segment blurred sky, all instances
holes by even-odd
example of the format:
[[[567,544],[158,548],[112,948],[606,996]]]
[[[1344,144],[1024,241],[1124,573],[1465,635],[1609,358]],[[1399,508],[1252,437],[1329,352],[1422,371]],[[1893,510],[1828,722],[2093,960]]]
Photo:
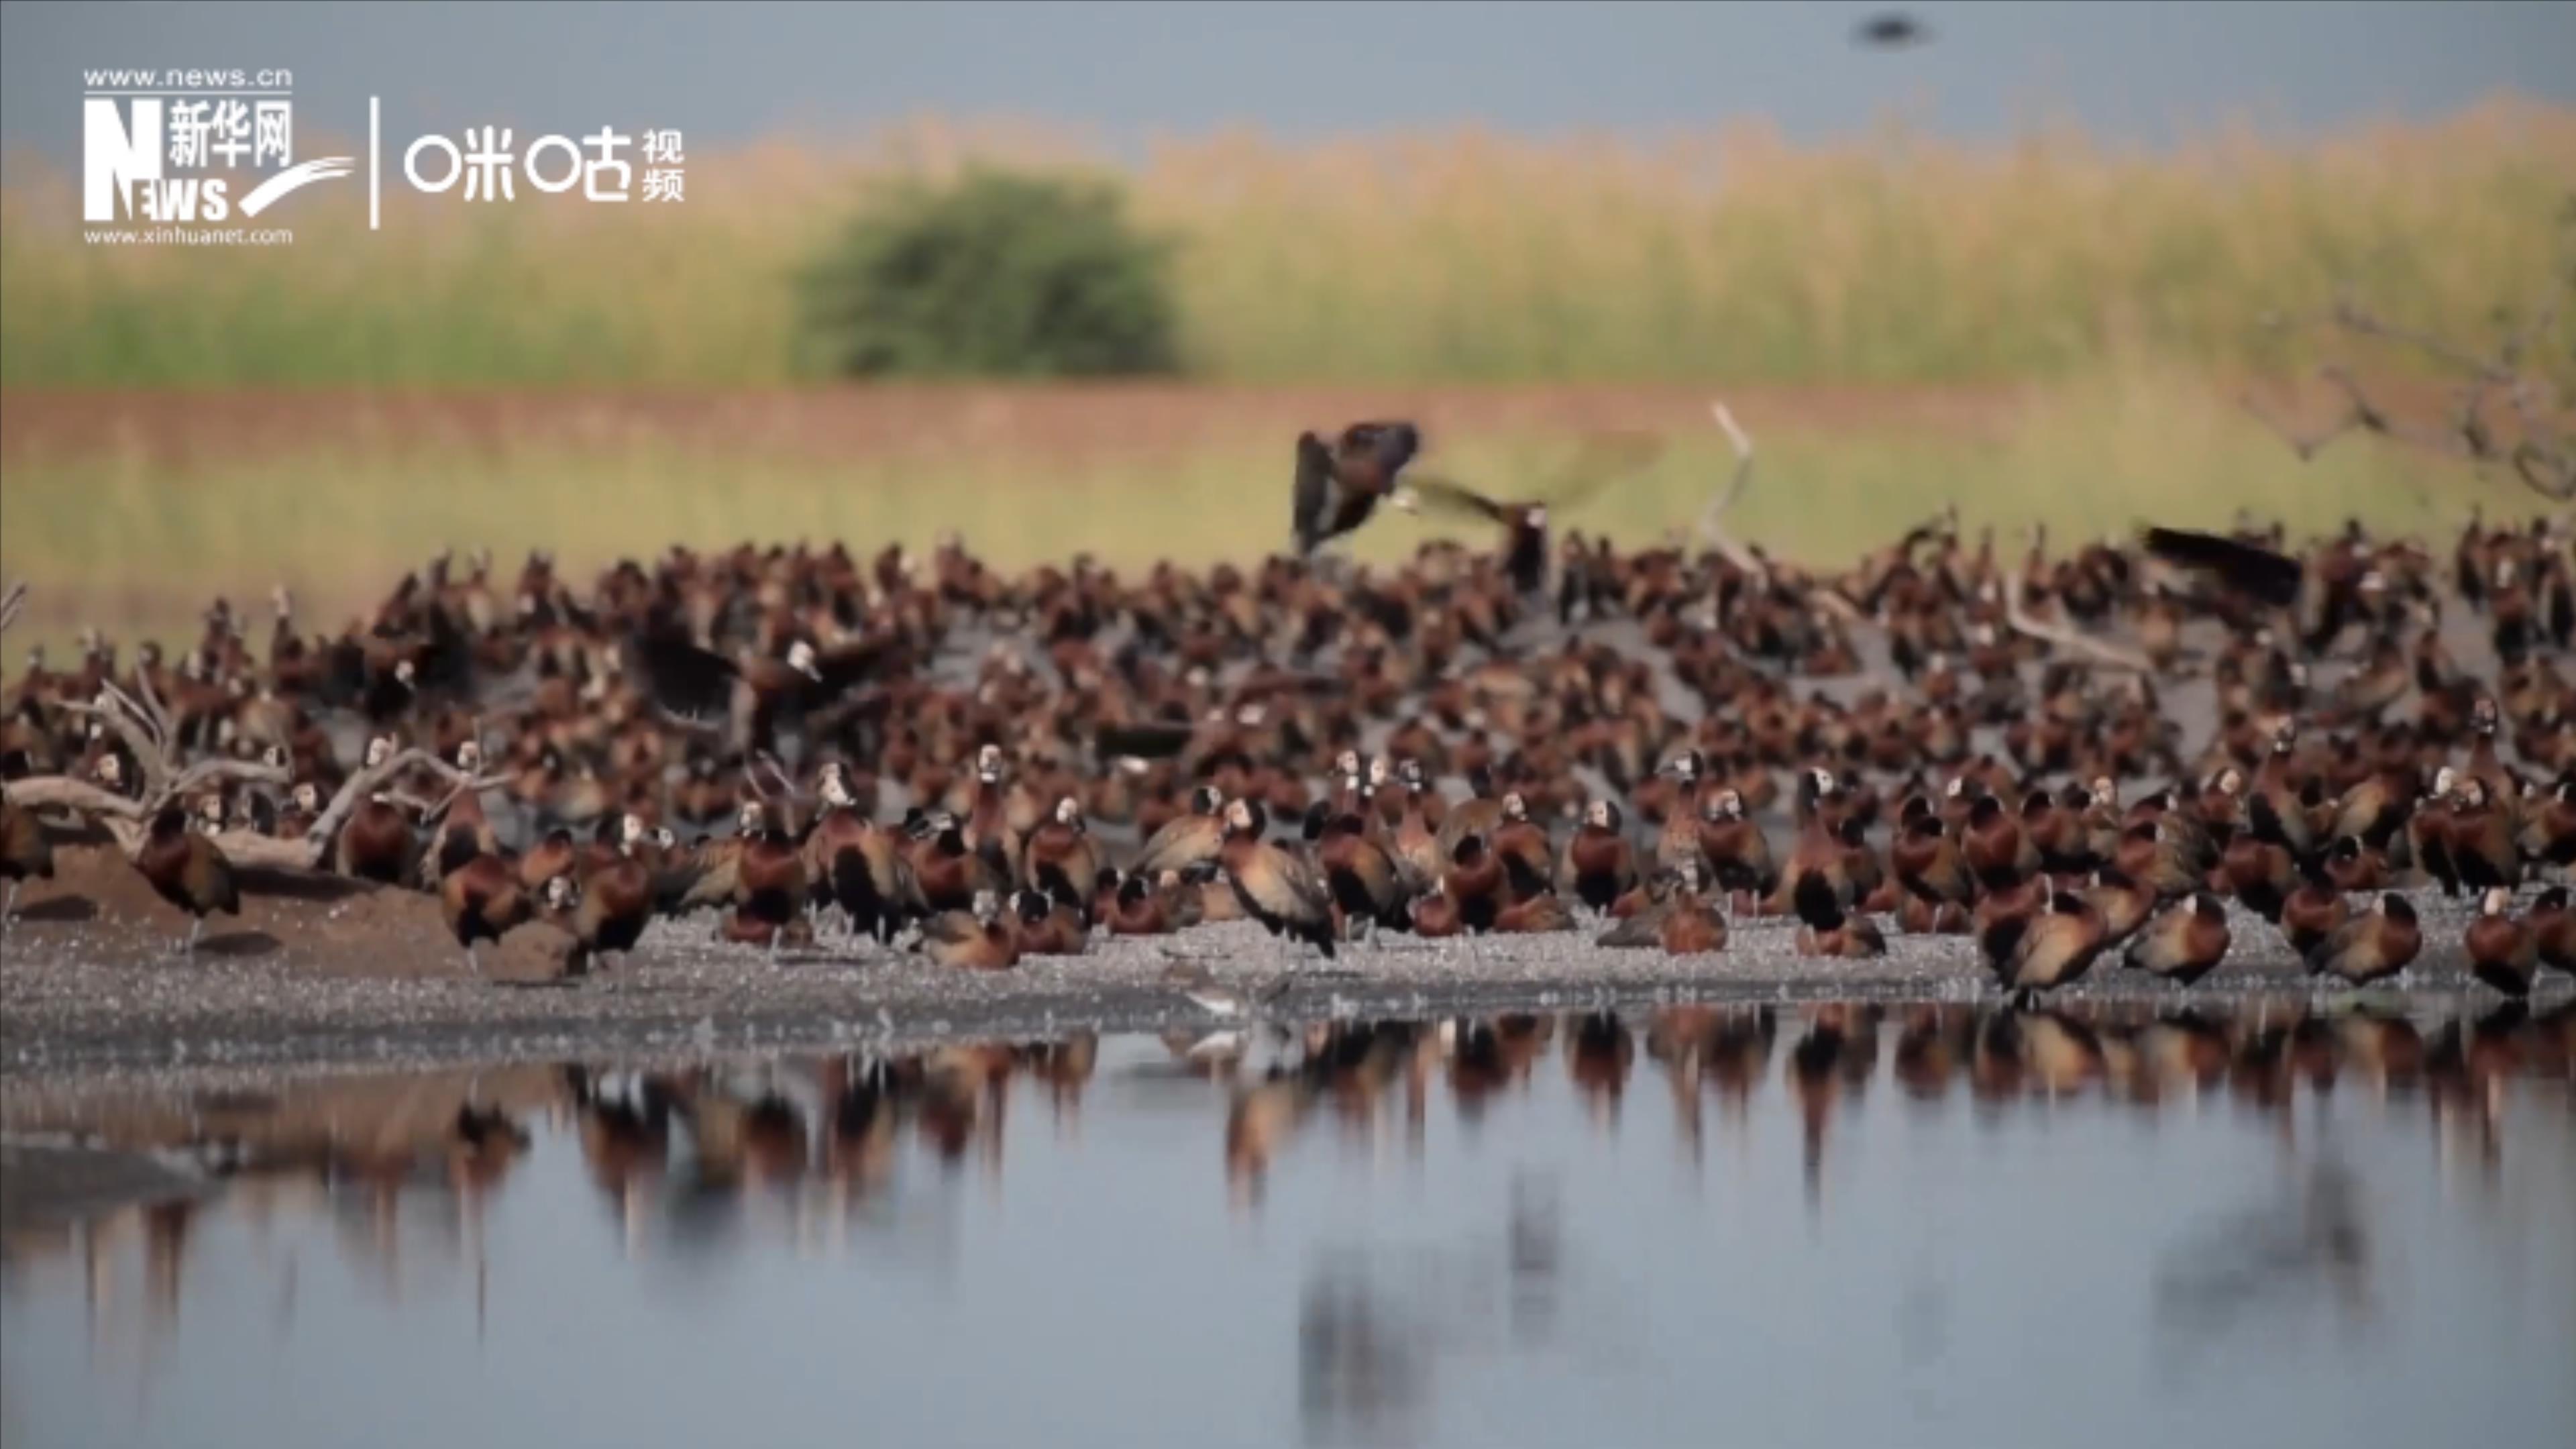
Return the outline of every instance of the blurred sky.
[[[366,96],[384,96],[389,133],[493,122],[528,128],[679,126],[704,145],[782,131],[824,136],[921,113],[1075,123],[1103,146],[1241,122],[1298,139],[1388,126],[1475,123],[1521,132],[1696,126],[1759,113],[1799,141],[1860,130],[1899,107],[1922,129],[1977,140],[2007,135],[2043,106],[2107,137],[2149,145],[2239,119],[2275,131],[2310,132],[2358,120],[2446,113],[2503,88],[2562,102],[2576,99],[2576,3],[1955,3],[1906,7],[1935,31],[1931,45],[1895,52],[1855,48],[1852,27],[1884,5],[1639,3],[1300,3],[609,4],[7,3],[0,5],[0,145],[31,147],[75,165],[82,68],[101,66],[289,66],[296,74],[298,128],[363,134]]]

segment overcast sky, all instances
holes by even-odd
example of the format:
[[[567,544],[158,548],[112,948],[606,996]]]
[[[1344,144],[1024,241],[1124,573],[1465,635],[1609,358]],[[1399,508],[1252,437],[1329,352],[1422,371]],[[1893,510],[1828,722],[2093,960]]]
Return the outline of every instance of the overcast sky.
[[[1111,144],[1241,122],[1296,138],[1398,125],[1477,123],[1520,132],[1695,126],[1761,114],[1798,140],[1855,130],[1900,104],[1934,131],[1978,139],[2009,133],[2033,104],[2053,104],[2105,135],[2148,144],[2234,117],[2307,131],[2367,118],[2443,114],[2501,89],[2576,101],[2576,3],[1962,3],[1913,6],[1935,32],[1931,45],[1892,53],[1854,48],[1850,31],[1879,5],[1641,3],[1077,3],[584,5],[215,3],[65,4],[5,0],[0,17],[0,141],[74,159],[83,68],[103,66],[287,66],[295,72],[299,126],[360,132],[369,94],[384,96],[390,125],[680,126],[700,145],[786,130],[825,135],[922,112],[1074,122]]]

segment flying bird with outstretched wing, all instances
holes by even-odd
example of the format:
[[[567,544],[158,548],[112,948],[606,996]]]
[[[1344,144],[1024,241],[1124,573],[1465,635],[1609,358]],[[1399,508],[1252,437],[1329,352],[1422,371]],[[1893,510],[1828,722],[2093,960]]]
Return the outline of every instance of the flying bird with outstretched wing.
[[[1448,479],[1424,476],[1411,479],[1407,485],[1424,508],[1481,518],[1504,526],[1503,560],[1506,573],[1523,594],[1543,590],[1550,558],[1548,525],[1551,512],[1564,512],[1590,499],[1604,487],[1649,465],[1661,453],[1662,440],[1646,433],[1610,432],[1587,437],[1572,458],[1539,488],[1516,500],[1504,501]]]
[[[1333,539],[1356,531],[1371,517],[1381,500],[1412,512],[1416,502],[1397,477],[1422,448],[1419,427],[1406,421],[1365,421],[1348,425],[1331,445],[1311,430],[1298,436],[1293,515],[1294,540],[1300,557],[1309,556]]]

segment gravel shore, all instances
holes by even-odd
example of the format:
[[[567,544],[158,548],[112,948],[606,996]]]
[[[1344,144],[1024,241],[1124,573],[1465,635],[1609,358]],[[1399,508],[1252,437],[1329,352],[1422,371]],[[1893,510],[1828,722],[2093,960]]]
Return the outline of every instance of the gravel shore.
[[[1040,1036],[1067,1030],[1156,1030],[1225,1021],[1226,1001],[1193,1000],[1213,991],[1267,1019],[1424,1016],[1687,1001],[1865,999],[2000,1000],[1968,937],[1895,936],[1880,960],[1810,960],[1794,954],[1794,920],[1738,921],[1724,953],[1691,959],[1593,946],[1593,928],[1550,936],[1410,939],[1347,947],[1329,964],[1304,947],[1291,954],[1252,923],[1221,923],[1162,938],[1102,938],[1081,958],[1031,958],[1007,973],[959,973],[829,937],[815,949],[779,956],[709,942],[704,922],[657,922],[634,957],[577,978],[547,981],[474,980],[457,961],[445,975],[326,973],[270,957],[175,957],[154,949],[100,958],[96,942],[58,928],[14,926],[0,968],[0,1079],[214,1067],[303,1067],[521,1061],[629,1051],[708,1053],[979,1036]],[[2192,990],[2197,999],[2318,991],[2266,922],[2232,910],[2236,944],[2225,966]],[[2428,945],[2403,990],[2412,1003],[2495,997],[2459,969],[2467,905],[2422,898]],[[2181,999],[2181,990],[2105,961],[2057,1001]],[[2543,980],[2544,1001],[2570,994],[2571,982],[2555,976]],[[1203,987],[1172,979],[1204,970]]]

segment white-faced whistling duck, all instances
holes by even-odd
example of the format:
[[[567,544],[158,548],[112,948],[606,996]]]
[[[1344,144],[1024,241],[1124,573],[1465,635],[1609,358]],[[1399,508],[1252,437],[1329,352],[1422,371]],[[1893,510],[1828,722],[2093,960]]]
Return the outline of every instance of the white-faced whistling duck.
[[[1794,893],[1799,921],[1794,950],[1802,957],[1867,959],[1885,956],[1887,945],[1884,936],[1868,916],[1851,912],[1819,873],[1803,875]]]
[[[1533,497],[1503,501],[1445,479],[1418,478],[1411,488],[1422,504],[1499,525],[1504,532],[1497,562],[1514,589],[1524,597],[1546,591],[1550,566],[1549,519],[1551,510],[1571,507],[1602,485],[1651,460],[1657,448],[1651,440],[1631,435],[1613,435],[1592,440],[1554,486]],[[1569,597],[1560,607],[1569,610],[1573,601]]]
[[[2559,972],[2576,975],[2576,909],[2571,909],[2569,891],[2565,886],[2556,886],[2543,891],[2536,899],[2528,917],[2540,963]]]
[[[774,928],[768,935],[769,952],[774,957],[787,928],[804,920],[808,891],[802,855],[794,841],[775,824],[764,821],[760,829],[742,841],[735,869],[737,874],[734,902],[738,915]]]
[[[481,940],[499,942],[510,930],[533,916],[538,893],[525,885],[510,861],[499,855],[476,852],[450,859],[442,869],[439,890],[442,917],[460,948],[465,951],[471,972],[481,975],[476,943]],[[552,877],[540,890],[571,886],[569,874]]]
[[[1979,945],[2001,984],[2018,998],[2031,1001],[2040,992],[2072,983],[2086,973],[2103,946],[2105,922],[2080,894],[2049,889],[2042,908],[2028,915],[2012,914],[1992,921],[1979,932]]]
[[[991,890],[978,891],[969,910],[940,911],[921,922],[919,948],[934,964],[957,969],[998,970],[1014,967],[1020,957],[1017,934],[1002,920],[999,896]]]
[[[1411,489],[1399,486],[1398,475],[1421,447],[1417,426],[1404,421],[1370,421],[1350,424],[1331,445],[1309,430],[1298,435],[1292,518],[1292,536],[1299,556],[1308,558],[1330,541],[1355,531],[1368,521],[1380,501],[1388,500],[1409,512],[1418,508]]]
[[[1178,888],[1168,892],[1160,888],[1157,881],[1140,875],[1131,875],[1118,880],[1111,901],[1101,913],[1111,933],[1122,936],[1152,936],[1168,934],[1178,927],[1177,906],[1182,894]],[[1179,879],[1174,875],[1173,884],[1177,888]]]
[[[2462,884],[2472,890],[2511,889],[2520,884],[2523,872],[2520,848],[2510,811],[2510,796],[2499,799],[2482,779],[2472,775],[2462,779],[2454,798],[2451,817],[2446,834],[2450,858]]]
[[[2437,771],[2432,789],[2417,805],[2405,827],[2411,858],[2442,888],[2446,897],[2457,898],[2462,880],[2448,848],[2453,817],[2453,803],[2458,776],[2447,764]]]
[[[1581,825],[1568,839],[1558,870],[1558,885],[1596,914],[1606,914],[1617,899],[1635,886],[1637,875],[1634,853],[1625,832],[1624,819],[1616,803],[1603,798],[1586,805]]]
[[[632,952],[652,917],[655,899],[653,875],[645,861],[639,858],[641,823],[629,814],[618,849],[606,859],[594,863],[579,879],[579,900],[572,913],[571,929],[588,955],[595,958]]]
[[[185,812],[175,804],[164,806],[151,820],[146,838],[133,863],[162,899],[193,917],[183,951],[192,955],[202,932],[205,919],[209,914],[239,915],[240,899],[231,864],[213,840],[190,828]]]
[[[1313,944],[1327,960],[1335,957],[1330,893],[1310,861],[1263,839],[1267,815],[1259,803],[1237,798],[1225,806],[1226,831],[1220,859],[1239,905],[1274,937]]]
[[[2382,894],[2371,909],[2354,917],[2309,953],[2304,962],[2311,975],[2334,974],[2357,984],[2367,984],[2392,976],[2408,967],[2421,951],[2422,939],[2416,912],[2404,896],[2391,892]]]
[[[2498,887],[2487,890],[2482,897],[2480,914],[2466,927],[2463,943],[2472,974],[2480,981],[2503,994],[2515,997],[2528,996],[2539,962],[2538,939],[2528,920],[2516,920],[2511,913],[2511,891]]]
[[[2344,925],[2351,918],[2346,894],[2332,881],[2305,880],[2281,902],[2277,922],[2291,949],[2302,958]]]
[[[1080,912],[1036,888],[1023,888],[1013,893],[1011,903],[1017,950],[1022,956],[1068,956],[1082,954],[1088,942],[1088,928]]]
[[[1224,842],[1225,826],[1220,815],[1224,802],[1220,793],[1211,786],[1199,785],[1190,790],[1190,811],[1162,825],[1145,843],[1129,869],[1131,874],[1153,880],[1166,870],[1185,872],[1216,862]]]
[[[1021,878],[1030,886],[1047,894],[1052,900],[1080,912],[1087,911],[1086,890],[1096,879],[1103,858],[1086,828],[1080,801],[1069,794],[1058,800],[1051,815],[1030,832],[1023,846]]]
[[[1309,810],[1304,832],[1332,900],[1337,936],[1350,941],[1379,928],[1410,930],[1412,897],[1391,854],[1369,835],[1367,819],[1356,810],[1336,812],[1329,801],[1317,801]]]
[[[2130,941],[2123,958],[2128,968],[2139,969],[2189,987],[2217,966],[2231,945],[2231,932],[2224,903],[2205,890],[2167,906]]]
[[[969,909],[977,893],[989,891],[998,896],[1008,888],[1006,880],[985,856],[976,853],[967,845],[961,824],[953,814],[943,810],[920,814],[907,832],[912,873],[925,908],[933,913]]]
[[[35,811],[21,809],[6,798],[6,785],[0,785],[0,879],[8,882],[6,900],[0,903],[0,924],[5,924],[13,913],[20,890],[28,879],[52,880],[55,872],[54,855],[49,836]]]
[[[1723,951],[1728,935],[1724,918],[1701,899],[1703,874],[1696,859],[1685,859],[1670,871],[1661,873],[1669,884],[1661,898],[1638,901],[1633,913],[1621,918],[1613,908],[1619,923],[1596,938],[1595,945],[1613,948],[1659,947],[1670,955],[1696,955]],[[1630,897],[1644,894],[1643,886]],[[1620,905],[1631,904],[1625,896]]]

